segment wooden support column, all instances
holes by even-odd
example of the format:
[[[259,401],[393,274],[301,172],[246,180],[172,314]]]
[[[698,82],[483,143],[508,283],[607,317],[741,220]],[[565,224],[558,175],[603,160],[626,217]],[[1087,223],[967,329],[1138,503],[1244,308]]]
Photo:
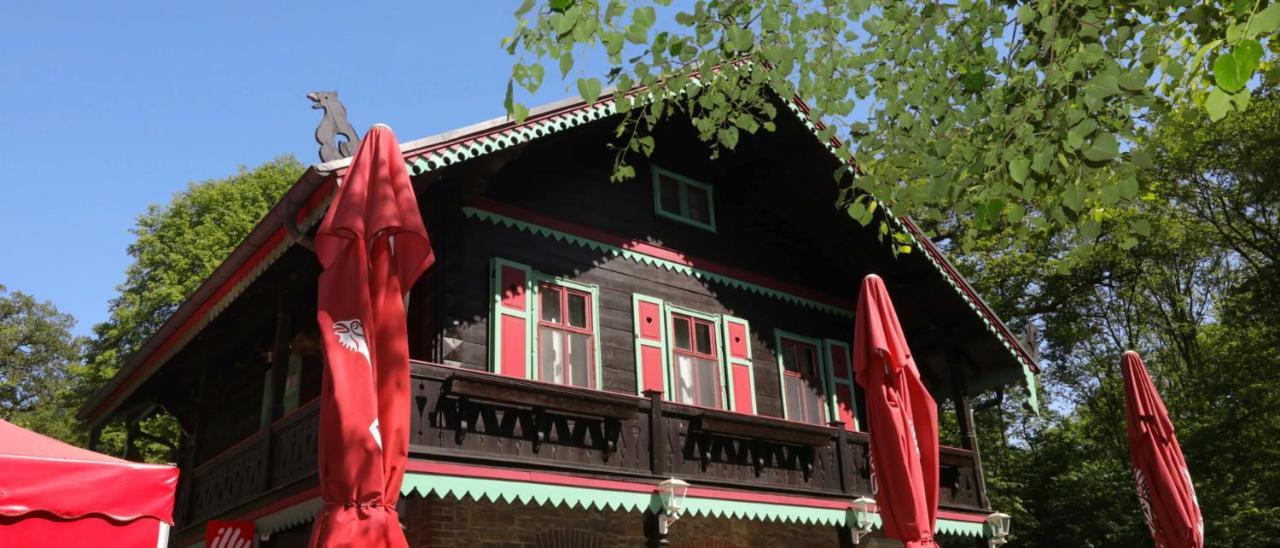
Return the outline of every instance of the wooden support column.
[[[88,449],[92,451],[99,451],[102,430],[104,426],[102,422],[91,425],[88,435]]]
[[[132,461],[138,461],[142,460],[141,454],[137,447],[137,442],[141,435],[139,421],[137,416],[129,416],[126,420],[126,433],[124,445],[124,459]]]
[[[966,373],[963,358],[959,356],[957,361],[953,362],[952,375],[953,400],[955,404],[955,411],[960,429],[961,447],[974,453],[974,469],[979,506],[989,510],[990,506],[987,496],[979,446],[974,425],[974,417],[966,387]]]
[[[655,476],[666,477],[669,448],[665,428],[666,423],[663,417],[663,409],[662,390],[646,390],[642,393],[649,399],[650,405],[650,459],[651,471]]]
[[[264,392],[265,401],[264,406],[269,410],[268,415],[269,419],[264,427],[278,419],[283,415],[283,398],[284,386],[288,372],[288,364],[293,331],[292,294],[288,290],[280,294],[276,304],[276,313],[274,337],[269,359],[269,373],[267,377],[268,386]]]
[[[849,453],[848,442],[848,436],[846,427],[843,421],[832,421],[828,425],[837,429],[837,436],[836,460],[839,477],[841,492],[848,494],[853,492],[854,488],[853,468]]]

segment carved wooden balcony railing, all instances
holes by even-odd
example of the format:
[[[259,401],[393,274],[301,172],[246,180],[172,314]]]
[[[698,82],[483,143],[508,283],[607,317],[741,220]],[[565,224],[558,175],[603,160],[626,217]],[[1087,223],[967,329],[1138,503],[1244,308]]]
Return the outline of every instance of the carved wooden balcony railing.
[[[319,404],[314,401],[277,421],[268,428],[259,432],[194,468],[189,483],[184,484],[178,495],[178,528],[200,523],[254,500],[263,495],[315,475],[318,469],[317,444]]]
[[[848,498],[871,495],[866,433],[676,404],[661,400],[657,392],[644,397],[566,387],[415,361],[412,374],[413,406],[410,453],[412,457],[656,481],[674,476],[697,484]],[[940,506],[958,510],[986,510],[973,451],[943,446],[941,450]]]
[[[663,402],[656,392],[645,397],[559,386],[421,362],[412,364],[410,458],[536,469],[654,482],[674,476],[700,485],[758,489],[781,493],[849,499],[871,495],[866,433]],[[191,484],[179,496],[184,508],[182,524],[199,524],[283,487],[315,476],[318,408],[314,402],[193,469]],[[942,447],[940,506],[955,510],[986,511],[973,451]]]

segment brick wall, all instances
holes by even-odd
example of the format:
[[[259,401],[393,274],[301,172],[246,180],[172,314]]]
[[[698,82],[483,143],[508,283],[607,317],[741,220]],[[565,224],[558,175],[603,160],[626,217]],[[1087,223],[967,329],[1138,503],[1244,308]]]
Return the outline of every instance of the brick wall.
[[[405,501],[405,521],[410,525],[407,534],[410,545],[419,548],[453,547],[470,548],[635,548],[645,546],[643,514],[636,512],[613,512],[466,500],[431,498],[411,497]],[[672,526],[669,541],[673,548],[718,548],[763,547],[812,548],[837,546],[835,527],[685,516]]]

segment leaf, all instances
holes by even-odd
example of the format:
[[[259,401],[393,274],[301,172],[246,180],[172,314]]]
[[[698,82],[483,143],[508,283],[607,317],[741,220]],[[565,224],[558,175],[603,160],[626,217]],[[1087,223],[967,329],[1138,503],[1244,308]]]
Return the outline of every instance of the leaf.
[[[1234,54],[1220,54],[1213,63],[1213,76],[1218,88],[1229,93],[1233,93],[1243,89],[1249,75],[1243,73],[1243,68],[1239,63]]]
[[[1232,56],[1240,66],[1242,72],[1247,80],[1258,67],[1263,54],[1263,50],[1261,44],[1256,40],[1250,38],[1239,43],[1233,49]]]
[[[593,77],[589,78],[581,78],[577,80],[577,86],[580,96],[589,104],[594,103],[601,93],[601,82],[596,78]]]
[[[1030,162],[1025,158],[1018,158],[1009,162],[1009,172],[1011,177],[1020,184],[1025,181],[1029,171]]]
[[[1123,75],[1118,79],[1118,83],[1119,87],[1127,91],[1140,92],[1146,88],[1148,77],[1144,72],[1139,70],[1139,71],[1130,72]]]
[[[1254,15],[1250,28],[1251,32],[1258,34],[1267,34],[1280,30],[1280,2],[1273,2],[1270,6]]]
[[[1124,239],[1119,245],[1120,249],[1124,250],[1128,250],[1133,248],[1138,244],[1138,240],[1131,236]]]
[[[575,0],[550,0],[549,5],[552,11],[557,12],[562,12],[566,10],[574,4]]]
[[[849,215],[863,226],[865,226],[870,222],[871,217],[868,213],[866,206],[860,202],[856,201],[846,209]]]
[[[518,18],[522,16],[532,9],[535,4],[535,0],[523,0],[522,4],[518,8],[514,15]]]
[[[737,129],[733,127],[728,127],[719,130],[718,134],[719,142],[726,148],[731,150],[735,148],[737,143],[738,143],[739,133]]]
[[[1023,4],[1018,9],[1016,13],[1017,20],[1022,24],[1027,24],[1034,20],[1036,15],[1034,10],[1028,4]]]
[[[1093,78],[1086,87],[1086,95],[1091,98],[1096,99],[1103,99],[1120,93],[1118,82],[1118,77],[1112,73],[1102,73]]]
[[[1223,40],[1218,39],[1202,46],[1197,50],[1188,66],[1186,73],[1193,76],[1199,67],[1206,55],[1212,50],[1223,43]]]
[[[1231,109],[1231,104],[1229,95],[1220,88],[1214,88],[1209,93],[1204,106],[1209,115],[1211,120],[1215,122],[1224,118]]]
[[[1119,153],[1119,145],[1117,140],[1114,135],[1108,132],[1103,132],[1096,137],[1088,148],[1083,153],[1086,159],[1095,162],[1102,162],[1111,160],[1117,157]]]
[[[504,98],[503,107],[510,116],[513,112],[513,106],[514,102],[513,99],[514,79],[509,79]]]
[[[636,24],[632,24],[627,27],[625,34],[626,40],[635,44],[644,45],[648,43],[647,32],[647,28],[640,26]]]
[[[1132,199],[1136,197],[1139,191],[1139,184],[1137,178],[1130,176],[1121,180],[1118,186],[1118,190],[1121,196],[1126,199]]]
[[[570,71],[575,63],[571,52],[565,52],[559,59],[559,67],[563,79]]]
[[[1144,149],[1136,149],[1131,152],[1131,158],[1134,163],[1141,168],[1149,170],[1155,169],[1155,165],[1151,158],[1149,153]]]

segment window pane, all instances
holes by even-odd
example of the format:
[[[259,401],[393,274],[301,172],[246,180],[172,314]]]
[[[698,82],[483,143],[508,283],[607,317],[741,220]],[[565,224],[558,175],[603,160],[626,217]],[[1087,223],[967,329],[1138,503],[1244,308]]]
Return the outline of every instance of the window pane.
[[[564,346],[558,331],[544,326],[539,328],[539,360],[540,364],[539,377],[542,381],[564,384]]]
[[[804,390],[806,410],[806,416],[809,422],[816,424],[822,424],[821,403],[821,385],[811,380],[804,381]]]
[[[800,369],[799,361],[797,357],[797,350],[795,344],[791,341],[787,340],[783,340],[780,356],[783,361],[784,367],[786,371],[799,373]]]
[[[676,356],[676,401],[680,403],[691,404],[696,404],[694,389],[694,371],[693,373],[694,362],[693,358],[686,356]]]
[[[699,405],[710,407],[719,407],[719,386],[718,363],[710,360],[698,359],[696,362],[698,370],[698,375],[697,382]]]
[[[800,367],[800,371],[805,375],[812,377],[816,376],[816,363],[814,349],[807,345],[796,345],[797,352],[796,353]]]
[[[803,404],[801,397],[801,392],[798,384],[800,379],[793,377],[784,377],[784,385],[786,401],[786,416],[792,420],[804,421]]]
[[[570,343],[569,357],[571,373],[571,385],[590,388],[594,386],[594,377],[591,366],[593,356],[590,346],[590,336],[577,333],[567,333]]]
[[[677,215],[681,213],[679,204],[680,186],[678,182],[672,178],[659,175],[659,200],[661,209],[669,213]]]
[[[687,350],[691,350],[690,331],[690,327],[688,318],[677,316],[673,316],[673,327],[674,343],[676,348]]]
[[[695,327],[696,351],[703,354],[713,354],[712,347],[712,332],[711,323],[695,322]]]
[[[710,204],[708,193],[706,190],[692,185],[685,185],[687,200],[688,211],[687,216],[691,219],[702,223],[709,224],[711,219]]]
[[[568,294],[568,322],[570,326],[582,328],[587,328],[587,298],[583,295],[572,292]]]
[[[541,320],[556,323],[561,323],[561,309],[560,290],[551,287],[543,286],[541,289]]]

